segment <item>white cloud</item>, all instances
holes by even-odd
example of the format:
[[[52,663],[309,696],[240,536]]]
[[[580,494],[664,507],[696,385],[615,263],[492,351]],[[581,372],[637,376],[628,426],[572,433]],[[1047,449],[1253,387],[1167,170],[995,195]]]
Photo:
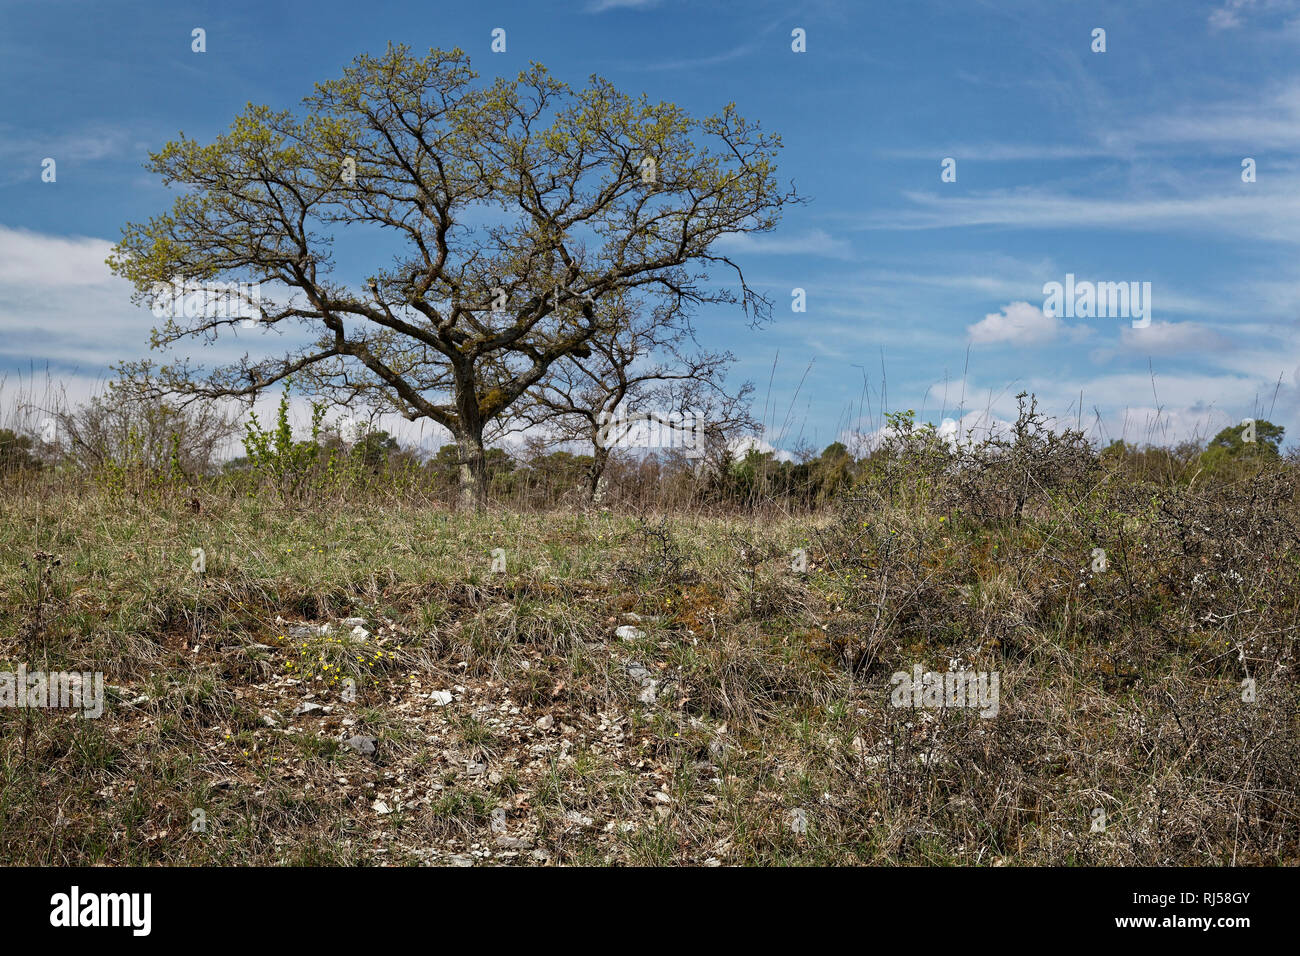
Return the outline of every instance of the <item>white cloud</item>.
[[[586,6],[589,13],[599,13],[615,9],[643,9],[657,5],[660,0],[593,0]]]
[[[121,359],[138,357],[147,351],[152,315],[130,304],[131,285],[111,274],[104,262],[111,245],[107,240],[82,237],[58,237],[0,226],[0,364],[27,366],[32,359],[96,372]]]
[[[106,240],[86,237],[59,237],[0,226],[0,287],[19,285],[43,288],[61,288],[69,285],[86,286],[108,285],[116,281],[129,293],[129,284],[122,280],[115,280],[104,262],[113,245]]]
[[[93,162],[127,155],[134,147],[132,136],[126,129],[99,124],[90,124],[74,131],[55,131],[34,135],[7,124],[0,125],[0,183],[7,184],[38,178],[44,172],[38,160],[52,157],[60,166],[65,162]]]
[[[1170,113],[1146,117],[1114,135],[1115,143],[1132,148],[1141,145],[1168,146],[1194,144],[1228,150],[1234,155],[1246,143],[1253,150],[1294,149],[1300,145],[1300,83],[1293,79],[1270,89],[1264,89],[1223,101],[1186,107]]]
[[[744,254],[813,255],[839,258],[852,258],[851,246],[846,241],[835,238],[823,230],[815,229],[801,235],[777,236],[764,234],[732,233],[724,235],[715,242],[716,248],[729,253]]]
[[[1207,441],[1223,428],[1240,420],[1215,406],[1198,403],[1184,406],[1148,405],[1130,406],[1106,415],[1098,427],[1098,438],[1105,443],[1117,439],[1140,445],[1150,444],[1170,446],[1186,440]]]
[[[1229,0],[1224,6],[1211,11],[1208,21],[1211,28],[1215,30],[1225,30],[1240,27],[1242,21],[1239,14],[1240,9],[1245,5],[1254,1],[1252,0]]]
[[[1020,344],[1040,344],[1055,340],[1060,333],[1060,322],[1057,317],[1045,313],[1042,308],[1023,301],[1017,301],[1002,307],[999,312],[989,313],[980,321],[966,328],[972,344],[990,344],[1002,342],[1012,342]]]
[[[166,353],[150,351],[150,330],[161,323],[146,309],[131,303],[132,283],[112,274],[104,261],[113,245],[107,240],[90,237],[62,237],[0,226],[0,367],[26,367],[34,361],[97,375],[116,362],[152,356],[155,360],[168,360]],[[280,353],[298,343],[303,333],[295,328],[283,336],[266,329],[236,330],[197,350],[206,362],[226,364],[251,349]],[[271,290],[264,288],[264,302]]]
[[[1002,162],[1106,158],[1114,155],[1114,150],[1107,145],[1071,144],[1033,144],[984,142],[953,145],[945,147],[934,146],[926,147],[882,148],[876,153],[884,158],[931,161],[937,156],[952,156],[963,162]]]
[[[1013,429],[1013,423],[998,417],[987,410],[967,412],[958,419],[944,417],[934,433],[950,447],[965,446],[979,443],[993,436],[1007,437]],[[897,430],[886,425],[864,431],[851,429],[841,433],[838,440],[845,444],[855,457],[864,457],[898,434]]]
[[[1151,355],[1171,355],[1190,352],[1217,353],[1234,348],[1233,342],[1213,329],[1194,322],[1172,323],[1154,320],[1149,326],[1138,328],[1126,326],[1121,329],[1121,342],[1123,346]]]
[[[1268,12],[1280,11],[1285,12],[1294,10],[1297,5],[1296,0],[1244,0],[1226,0],[1223,5],[1211,11],[1207,21],[1212,31],[1220,31],[1240,28],[1244,22],[1244,14],[1248,11],[1252,14],[1261,9]]]
[[[1068,195],[1037,189],[1002,190],[955,198],[911,191],[903,195],[918,207],[904,212],[881,213],[868,221],[867,228],[920,229],[997,225],[1049,229],[1078,228],[1120,228],[1151,232],[1172,228],[1196,229],[1218,234],[1226,232],[1258,238],[1300,242],[1300,184],[1278,180],[1274,189],[1262,188],[1212,194],[1203,188],[1194,195],[1168,198],[1107,198]]]
[[[728,450],[737,457],[743,457],[751,451],[757,451],[762,454],[773,454],[775,459],[780,462],[794,462],[795,458],[790,452],[778,449],[768,442],[755,436],[746,435],[732,439],[728,444]]]

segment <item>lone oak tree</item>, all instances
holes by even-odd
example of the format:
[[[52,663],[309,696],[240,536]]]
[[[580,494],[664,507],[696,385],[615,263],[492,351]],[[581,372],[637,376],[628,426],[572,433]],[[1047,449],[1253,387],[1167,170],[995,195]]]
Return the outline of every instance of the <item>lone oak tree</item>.
[[[712,248],[724,234],[769,231],[797,193],[777,184],[774,161],[781,142],[728,107],[697,120],[674,105],[625,95],[597,76],[577,92],[535,64],[515,78],[480,84],[463,51],[432,50],[423,59],[391,44],[383,57],[358,56],[338,80],[318,84],[300,114],[251,105],[209,146],[183,136],[151,154],[148,168],[185,189],[169,213],[125,228],[108,264],[135,284],[134,300],[157,305],[165,283],[257,282],[261,328],[302,329],[285,352],[209,368],[177,356],[155,371],[148,362],[124,367],[125,374],[152,374],[154,387],[191,397],[251,397],[288,376],[343,404],[361,400],[410,420],[429,419],[447,428],[457,441],[462,502],[481,507],[486,493],[484,433],[562,357],[587,353],[587,342],[601,330],[603,299],[630,290],[664,300],[670,313],[712,302],[740,303],[754,323],[770,315],[771,301],[749,287],[738,265]],[[200,309],[198,315],[171,315],[151,336],[154,348],[174,349],[184,341],[210,341],[244,319]],[[392,251],[361,288],[336,276],[334,240],[344,234]],[[729,285],[711,274],[719,268],[734,276]]]

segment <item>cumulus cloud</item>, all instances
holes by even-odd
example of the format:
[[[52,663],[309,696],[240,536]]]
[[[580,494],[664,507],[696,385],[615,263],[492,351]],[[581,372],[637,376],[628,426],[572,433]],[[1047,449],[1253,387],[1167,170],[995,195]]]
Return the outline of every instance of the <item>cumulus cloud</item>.
[[[1048,314],[1040,307],[1024,301],[1017,301],[1002,307],[999,312],[988,314],[980,321],[966,328],[972,344],[990,344],[1002,342],[1012,342],[1020,344],[1035,344],[1053,341],[1059,336],[1061,324],[1057,317]]]
[[[1112,412],[1104,417],[1098,428],[1105,440],[1121,439],[1129,443],[1141,445],[1148,444],[1170,446],[1186,440],[1204,442],[1224,428],[1240,420],[1220,408],[1200,403],[1183,406],[1132,406]]]
[[[755,450],[763,454],[773,454],[775,460],[781,462],[795,462],[795,458],[790,452],[780,449],[763,439],[756,436],[739,436],[728,443],[728,450],[737,457],[742,457]]]
[[[1013,423],[986,411],[970,411],[957,419],[945,417],[935,430],[936,435],[950,447],[977,444],[991,437],[1006,437],[1012,433]],[[898,434],[897,430],[887,425],[867,430],[850,430],[840,433],[839,440],[857,457],[863,457],[876,450]]]

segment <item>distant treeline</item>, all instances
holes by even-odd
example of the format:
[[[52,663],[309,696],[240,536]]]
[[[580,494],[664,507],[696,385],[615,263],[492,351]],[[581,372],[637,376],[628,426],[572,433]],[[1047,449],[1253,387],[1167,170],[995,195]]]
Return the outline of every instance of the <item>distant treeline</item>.
[[[1055,429],[1039,411],[1033,398],[1022,394],[1017,423],[982,440],[952,443],[907,412],[893,413],[871,452],[856,457],[841,441],[794,457],[714,444],[693,457],[682,450],[615,449],[596,471],[594,455],[527,440],[516,452],[490,447],[486,459],[491,496],[496,503],[524,507],[586,506],[609,507],[762,506],[813,509],[867,486],[887,489],[891,497],[947,489],[955,493],[955,507],[1019,514],[1034,493],[1119,472],[1129,479],[1162,485],[1231,481],[1261,464],[1282,463],[1283,428],[1263,419],[1224,429],[1207,442],[1186,441],[1171,447],[1114,442],[1100,448],[1078,431]],[[461,459],[457,444],[449,443],[432,454],[402,444],[384,429],[343,428],[325,421],[325,408],[316,405],[308,430],[294,434],[286,395],[271,424],[197,401],[180,407],[163,400],[128,399],[109,392],[71,410],[56,413],[38,434],[21,428],[0,428],[0,472],[8,483],[76,477],[126,489],[205,483],[296,498],[382,489],[456,502]],[[245,454],[224,461],[220,453],[239,437]]]

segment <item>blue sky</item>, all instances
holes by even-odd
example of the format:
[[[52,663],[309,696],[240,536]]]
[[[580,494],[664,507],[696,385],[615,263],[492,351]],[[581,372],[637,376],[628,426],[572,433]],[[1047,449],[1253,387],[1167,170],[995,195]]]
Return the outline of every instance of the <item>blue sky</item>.
[[[597,72],[627,92],[673,101],[699,116],[731,102],[785,139],[781,170],[812,201],[789,212],[775,233],[729,241],[726,249],[777,305],[771,325],[752,332],[738,312],[710,310],[698,321],[701,343],[737,353],[737,378],[754,380],[773,446],[823,445],[877,428],[882,407],[915,409],[935,424],[964,412],[1013,418],[1016,391],[1033,391],[1048,410],[1105,438],[1172,441],[1252,417],[1270,417],[1300,439],[1300,0],[1089,0],[711,3],[682,0],[556,0],[546,3],[148,2],[134,3],[4,0],[0,4],[0,373],[13,383],[47,369],[75,398],[105,379],[111,362],[145,356],[153,318],[101,264],[122,225],[166,210],[172,197],[142,166],[146,154],[182,131],[204,142],[221,132],[248,101],[287,108],[361,52],[381,53],[388,42],[466,49],[482,76],[513,74],[535,59],[575,87]],[[1151,282],[1152,322],[1142,329],[1122,317],[1077,319],[1044,315],[1044,284],[1067,276],[1098,282]],[[507,30],[507,53],[489,52],[495,27]],[[207,53],[192,53],[190,33],[206,29]],[[807,312],[791,312],[792,289],[806,290]],[[956,159],[956,182],[941,182],[943,158]],[[40,179],[46,156],[57,161],[57,182]],[[793,29],[806,30],[807,51],[791,51]],[[1094,28],[1105,29],[1106,52],[1092,52]],[[1245,157],[1255,160],[1256,182],[1241,180]]]

